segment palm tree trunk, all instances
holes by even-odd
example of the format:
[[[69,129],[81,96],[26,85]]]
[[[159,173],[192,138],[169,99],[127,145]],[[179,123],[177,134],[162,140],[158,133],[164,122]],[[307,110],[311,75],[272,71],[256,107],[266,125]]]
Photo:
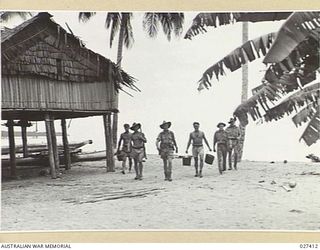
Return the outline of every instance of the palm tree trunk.
[[[242,66],[242,88],[241,101],[242,103],[246,101],[248,97],[248,63],[247,63]],[[243,153],[244,144],[245,138],[245,134],[246,130],[245,127],[240,125],[241,135],[239,142],[238,162],[239,161],[241,161]],[[242,25],[242,43],[244,43],[248,41],[248,22],[243,22]]]
[[[121,65],[122,55],[124,39],[124,26],[122,21],[119,35],[118,45],[117,58],[117,63],[120,67]],[[113,144],[114,148],[116,148],[117,142],[118,122],[118,113],[113,113],[112,132],[113,140]],[[117,101],[119,107],[119,92],[118,94]]]

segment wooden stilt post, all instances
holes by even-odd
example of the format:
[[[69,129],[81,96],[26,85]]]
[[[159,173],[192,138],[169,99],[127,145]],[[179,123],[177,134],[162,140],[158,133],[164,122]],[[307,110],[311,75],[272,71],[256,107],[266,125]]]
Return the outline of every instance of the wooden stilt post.
[[[8,120],[7,124],[8,130],[9,143],[10,157],[10,176],[12,177],[16,177],[16,155],[15,146],[14,129],[14,124],[13,120]]]
[[[105,133],[106,149],[106,156],[107,172],[113,172],[115,171],[114,167],[115,167],[113,151],[113,139],[112,135],[111,118],[111,113],[107,113],[109,114],[103,115],[103,120]]]
[[[21,124],[21,134],[22,138],[23,150],[23,156],[24,158],[28,157],[28,153],[27,138],[27,121],[22,121]]]
[[[64,155],[64,159],[65,169],[67,170],[71,168],[71,159],[70,155],[69,144],[67,136],[67,132],[66,121],[65,119],[61,119],[62,135],[63,141]]]
[[[45,115],[46,134],[47,138],[48,150],[49,161],[51,173],[51,177],[54,179],[57,177],[56,174],[55,164],[53,148],[52,141],[51,124],[50,119],[50,115],[48,114]]]
[[[58,177],[60,173],[60,169],[59,154],[57,144],[56,134],[55,130],[54,119],[52,116],[50,120],[51,124],[51,128],[52,140],[53,150],[54,156],[55,166],[57,177]]]

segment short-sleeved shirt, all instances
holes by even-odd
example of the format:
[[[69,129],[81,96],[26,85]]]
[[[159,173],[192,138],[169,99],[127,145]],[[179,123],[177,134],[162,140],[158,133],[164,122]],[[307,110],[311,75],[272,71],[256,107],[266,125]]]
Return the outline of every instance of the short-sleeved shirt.
[[[228,136],[226,131],[224,130],[219,130],[215,132],[214,137],[214,143],[225,144],[227,143]]]
[[[205,136],[204,132],[200,131],[194,131],[190,133],[190,137],[192,141],[192,145],[195,146],[203,146],[203,140]]]
[[[145,147],[144,146],[144,139],[146,142],[145,135],[141,132],[134,132],[131,136],[132,147],[137,149]]]
[[[229,125],[231,126],[227,127],[225,131],[227,132],[228,139],[238,139],[238,138],[240,135],[240,130],[237,126],[233,125],[234,126]]]
[[[159,143],[160,141],[160,149],[173,149],[174,147],[175,141],[175,137],[173,132],[168,130],[169,131],[163,131],[158,135],[157,140]]]

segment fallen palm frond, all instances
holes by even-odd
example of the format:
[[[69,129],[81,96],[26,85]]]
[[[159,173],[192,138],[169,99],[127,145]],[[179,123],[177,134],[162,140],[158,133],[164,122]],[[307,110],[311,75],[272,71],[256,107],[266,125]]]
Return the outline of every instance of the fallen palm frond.
[[[228,69],[232,72],[238,69],[243,65],[265,55],[272,44],[276,36],[276,33],[270,33],[265,35],[264,35],[252,40],[250,40],[234,50],[222,59],[210,67],[203,73],[202,77],[199,81],[199,86],[198,90],[202,90],[204,88],[208,88],[211,84],[211,80],[214,74],[217,80],[219,80],[219,76],[225,75],[224,67]]]
[[[213,27],[215,28],[219,26],[225,25],[232,24],[236,22],[255,22],[270,21],[283,20],[287,18],[293,12],[228,12],[224,13],[199,13],[193,20],[192,26],[188,30],[184,38],[187,39],[191,39],[198,34],[207,32],[206,27]]]

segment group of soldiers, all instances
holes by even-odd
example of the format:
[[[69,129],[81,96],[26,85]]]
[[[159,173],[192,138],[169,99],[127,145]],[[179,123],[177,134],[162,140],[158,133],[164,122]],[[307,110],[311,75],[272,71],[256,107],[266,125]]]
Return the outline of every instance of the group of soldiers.
[[[127,161],[129,161],[129,170],[130,172],[133,164],[136,173],[135,180],[142,180],[143,174],[143,162],[147,159],[145,145],[147,141],[145,135],[141,132],[141,123],[133,123],[133,125],[125,124],[124,125],[125,132],[121,134],[118,144],[117,154],[121,155],[122,165],[122,173],[125,174]],[[229,170],[232,170],[232,161],[233,163],[233,168],[237,171],[238,145],[241,135],[240,129],[235,125],[236,119],[231,117],[229,121],[229,126],[225,129],[226,124],[222,122],[218,123],[218,130],[215,132],[213,140],[213,151],[217,153],[219,172],[221,174],[226,171],[227,159],[228,156]],[[174,153],[178,154],[178,147],[175,138],[174,132],[168,129],[171,127],[171,122],[165,121],[159,126],[162,130],[159,134],[156,140],[156,146],[160,156],[163,161],[163,165],[165,181],[172,181],[172,161],[174,157]],[[200,126],[200,122],[194,122],[193,125],[194,130],[190,133],[186,151],[185,151],[187,155],[190,146],[192,143],[192,157],[194,158],[195,176],[202,178],[203,176],[202,172],[204,164],[204,150],[203,141],[211,152],[212,150],[206,138],[205,133],[199,130]],[[133,133],[130,132],[131,129]]]

